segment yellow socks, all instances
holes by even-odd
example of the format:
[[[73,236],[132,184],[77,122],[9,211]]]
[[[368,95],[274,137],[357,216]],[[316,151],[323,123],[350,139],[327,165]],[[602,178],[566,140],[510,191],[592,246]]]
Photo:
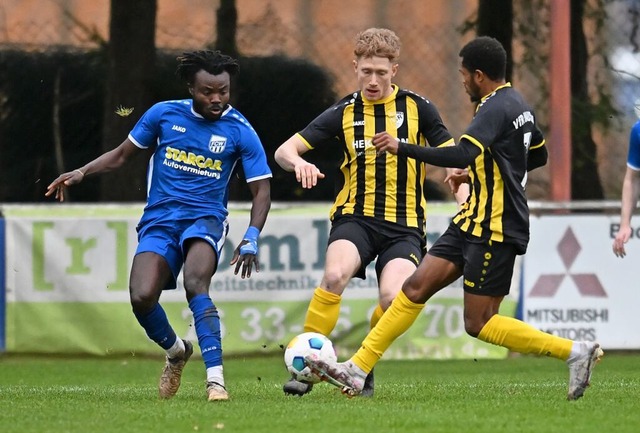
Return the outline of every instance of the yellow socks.
[[[331,333],[335,326],[339,317],[341,296],[327,291],[317,286],[315,290],[307,311],[304,324],[304,332],[317,332],[327,336]]]
[[[363,342],[361,347],[351,359],[351,361],[366,373],[370,372],[389,346],[412,325],[424,307],[424,304],[418,304],[414,303],[407,298],[405,294],[401,291],[396,297],[391,305],[381,317],[376,325],[369,333]]]
[[[505,316],[501,316],[496,314],[486,323],[478,336],[480,340],[507,348],[511,351],[528,354],[534,354],[544,356],[549,356],[563,360],[567,360],[571,352],[573,341],[543,332],[519,320]]]
[[[372,314],[370,320],[370,329],[373,329],[376,325],[384,313],[380,304],[378,304]]]
[[[365,373],[369,373],[390,345],[401,335],[409,329],[421,312],[425,304],[416,304],[409,300],[402,291],[397,296],[384,314],[379,304],[371,318],[371,330],[363,342],[361,347],[350,360]],[[495,314],[485,325],[478,336],[480,340],[504,347],[515,352],[553,357],[566,361],[571,353],[573,341],[568,339],[545,333],[519,320]]]

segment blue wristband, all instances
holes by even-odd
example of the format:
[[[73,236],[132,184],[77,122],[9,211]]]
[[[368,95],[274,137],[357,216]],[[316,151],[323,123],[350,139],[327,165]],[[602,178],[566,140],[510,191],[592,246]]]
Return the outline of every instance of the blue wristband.
[[[258,247],[257,242],[260,231],[255,226],[250,226],[247,230],[243,238],[243,241],[248,241],[243,245],[239,249],[240,255],[244,255],[248,254],[257,255],[258,251]]]
[[[260,231],[259,229],[253,226],[249,226],[242,240],[257,241]]]

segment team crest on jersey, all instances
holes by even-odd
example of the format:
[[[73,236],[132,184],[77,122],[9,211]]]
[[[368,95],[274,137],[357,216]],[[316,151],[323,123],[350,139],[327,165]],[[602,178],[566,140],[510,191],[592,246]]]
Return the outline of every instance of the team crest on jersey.
[[[404,120],[404,113],[402,112],[396,112],[396,128],[398,128],[403,124]]]
[[[212,135],[210,139],[209,144],[208,146],[210,151],[213,153],[222,153],[224,150],[226,146],[226,141],[227,141],[226,137],[224,137],[216,135]]]

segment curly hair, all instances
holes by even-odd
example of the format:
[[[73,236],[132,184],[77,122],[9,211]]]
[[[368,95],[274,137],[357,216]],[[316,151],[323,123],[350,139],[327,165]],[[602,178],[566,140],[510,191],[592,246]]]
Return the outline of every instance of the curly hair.
[[[227,55],[222,54],[220,51],[200,50],[199,51],[185,52],[177,58],[179,63],[176,70],[176,74],[188,83],[193,83],[195,74],[201,70],[204,70],[209,73],[214,75],[218,75],[225,71],[233,76],[239,71],[239,65],[237,60]]]
[[[356,38],[354,53],[357,59],[371,57],[385,57],[395,64],[399,60],[401,44],[399,37],[391,30],[383,28],[370,28],[359,33]]]
[[[492,80],[497,80],[504,79],[506,74],[506,51],[500,42],[494,38],[486,36],[482,36],[474,39],[462,48],[459,55],[462,59],[461,63],[463,67],[470,71],[480,70]]]

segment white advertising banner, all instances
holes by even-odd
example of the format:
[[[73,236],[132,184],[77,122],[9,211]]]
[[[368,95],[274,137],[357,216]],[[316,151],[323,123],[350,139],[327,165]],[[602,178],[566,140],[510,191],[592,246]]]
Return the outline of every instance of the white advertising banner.
[[[129,302],[128,285],[130,266],[137,244],[136,230],[138,217],[74,217],[62,216],[13,218],[9,216],[6,220],[7,260],[7,302]],[[211,283],[210,292],[213,299],[220,301],[309,301],[312,290],[319,285],[324,267],[325,253],[331,222],[324,216],[272,214],[259,239],[261,272],[253,272],[251,278],[243,279],[234,274],[229,262],[248,225],[248,215],[236,214],[230,218],[230,229],[224,245],[218,269]],[[377,284],[374,262],[366,269],[366,280],[353,279],[344,295],[345,299],[377,299]],[[434,215],[429,218],[429,242],[434,241],[449,223],[449,216]],[[163,291],[162,301],[184,302],[183,282],[181,275],[178,280],[178,290]],[[447,290],[455,297],[461,297],[461,291]]]
[[[6,220],[6,250],[7,352],[60,353],[157,353],[157,348],[148,339],[132,314],[129,302],[128,282],[131,263],[137,244],[135,229],[141,208],[130,210],[97,206],[61,206],[4,209]],[[326,248],[330,227],[327,206],[304,206],[272,210],[259,240],[261,271],[244,280],[234,274],[229,262],[248,225],[249,211],[231,210],[230,230],[222,253],[218,270],[211,282],[210,293],[221,317],[225,354],[278,352],[295,335],[301,332],[307,305],[323,274]],[[508,354],[505,349],[487,344],[468,336],[464,330],[461,283],[460,279],[432,299],[412,328],[384,354],[386,358],[501,358]],[[377,281],[373,264],[366,269],[366,280],[353,279],[344,293],[339,320],[331,336],[341,354],[349,354],[358,347],[369,326],[369,318],[377,303]],[[196,341],[191,313],[185,300],[182,278],[180,276],[177,289],[163,292],[161,302],[177,334],[183,338]],[[438,211],[433,205],[428,220],[428,243],[432,243],[449,224],[452,208]],[[504,314],[513,315],[517,304],[518,288],[502,304]]]
[[[531,218],[531,239],[524,263],[522,316],[526,322],[549,333],[576,340],[598,341],[606,349],[640,349],[639,285],[633,273],[640,260],[640,229],[634,227],[634,235],[626,247],[628,256],[622,259],[615,256],[612,251],[613,238],[618,229],[619,218],[605,215],[551,215]]]

